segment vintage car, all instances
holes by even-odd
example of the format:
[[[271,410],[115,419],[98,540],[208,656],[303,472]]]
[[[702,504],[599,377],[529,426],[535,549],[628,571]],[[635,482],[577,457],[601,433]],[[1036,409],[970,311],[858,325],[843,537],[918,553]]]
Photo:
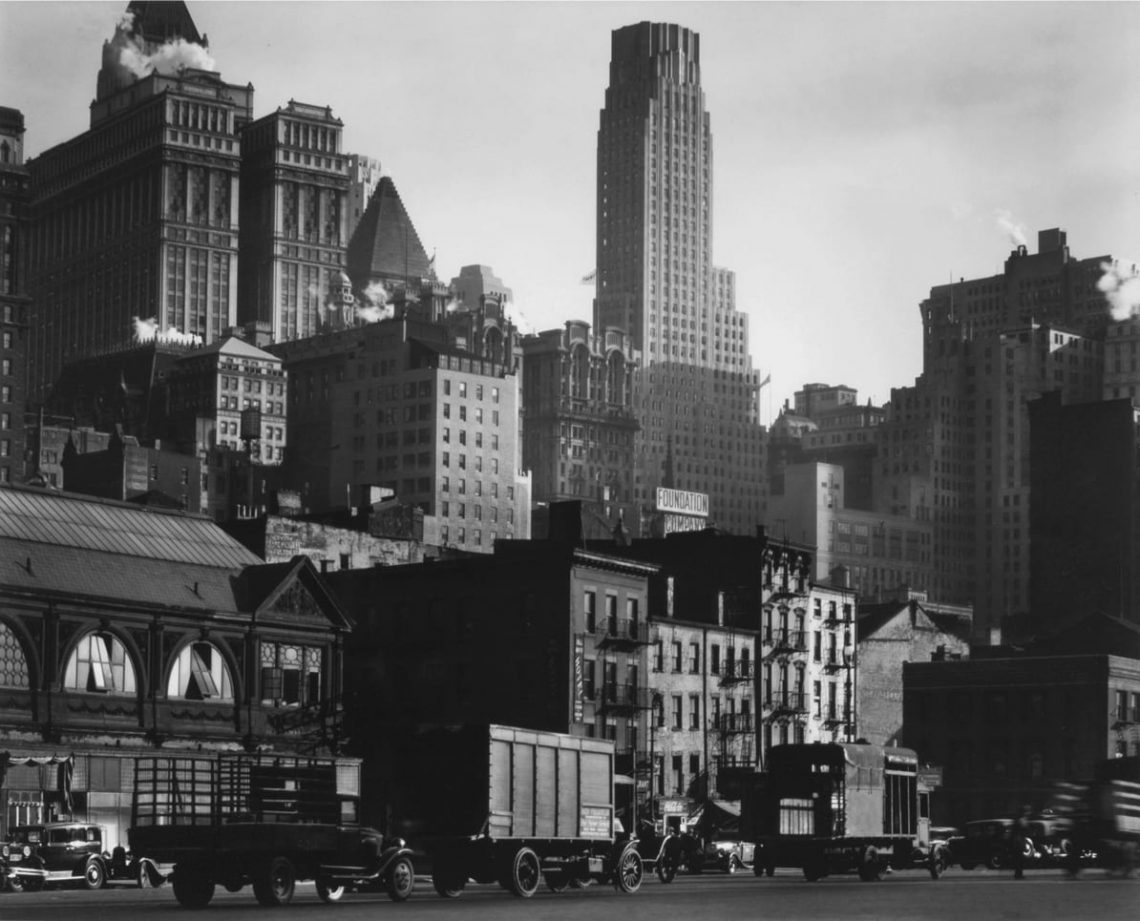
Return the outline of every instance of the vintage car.
[[[0,854],[7,863],[8,883],[13,890],[37,890],[49,883],[78,882],[90,889],[99,889],[106,885],[108,877],[108,860],[104,852],[104,832],[101,826],[87,823],[49,823],[42,825],[16,826],[9,831],[8,839],[0,848]]]
[[[952,862],[965,870],[971,870],[978,866],[994,869],[1006,869],[1014,866],[1014,831],[1015,819],[1001,818],[966,822],[961,835],[950,838],[948,842]],[[1030,864],[1037,859],[1038,853],[1031,838],[1024,841],[1023,858]]]
[[[709,842],[690,859],[689,865],[692,872],[698,873],[710,870],[718,870],[732,874],[742,869],[751,869],[754,863],[755,847],[753,843],[734,840],[714,840]]]

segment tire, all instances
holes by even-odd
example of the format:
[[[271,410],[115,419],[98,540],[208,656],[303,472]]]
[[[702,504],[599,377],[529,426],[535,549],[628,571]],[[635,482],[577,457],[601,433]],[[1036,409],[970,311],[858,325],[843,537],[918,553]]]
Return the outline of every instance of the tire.
[[[531,848],[523,846],[517,849],[513,854],[507,876],[504,881],[507,889],[515,895],[522,898],[531,898],[537,890],[541,875],[541,865],[537,854]]]
[[[882,869],[877,849],[873,846],[868,846],[863,852],[860,858],[858,869],[858,873],[861,880],[865,882],[871,882],[880,880]]]
[[[39,877],[34,877],[22,882],[24,891],[29,892],[37,892],[42,891],[45,887],[46,883],[44,879]]]
[[[288,904],[294,895],[296,880],[296,874],[292,863],[287,858],[279,856],[272,859],[260,868],[253,885],[255,896],[260,904],[267,907],[274,907]]]
[[[385,877],[385,887],[390,899],[395,902],[402,902],[408,899],[414,890],[415,882],[414,866],[408,857],[399,857],[390,864]]]
[[[967,861],[962,861],[960,865],[964,871],[969,871],[973,870],[976,866],[975,862]]]
[[[821,858],[816,858],[805,863],[803,867],[803,874],[807,882],[815,882],[826,876],[826,866],[824,862]]]
[[[343,884],[335,883],[329,879],[319,878],[315,882],[315,887],[319,898],[326,903],[334,903],[340,901],[347,891],[347,887]]]
[[[550,891],[556,893],[564,891],[567,887],[569,880],[568,874],[563,870],[552,870],[542,873],[544,883]]]
[[[12,876],[7,879],[7,884],[9,891],[16,893],[20,893],[25,890],[25,886],[20,877]]]
[[[729,859],[727,864],[726,871],[729,874],[735,874],[742,866],[742,865],[738,858],[733,854]]]
[[[107,884],[107,871],[102,861],[97,858],[93,858],[88,860],[84,867],[83,882],[83,886],[88,890],[98,890],[104,888]]]
[[[660,881],[664,884],[668,884],[673,882],[677,873],[677,864],[675,859],[671,856],[666,854],[661,856],[656,862],[655,871]]]
[[[432,879],[433,887],[439,896],[446,898],[456,898],[462,893],[467,881],[460,864],[458,860],[444,856],[441,856],[436,862],[433,868]]]
[[[931,849],[928,859],[928,868],[931,879],[938,880],[946,868],[947,860],[944,847],[936,846]]]
[[[173,875],[172,886],[176,900],[184,907],[194,909],[205,908],[213,897],[215,887],[212,878],[202,869],[191,867],[176,867]]]
[[[630,847],[620,855],[614,875],[614,882],[617,889],[625,893],[634,893],[639,889],[643,878],[644,868],[640,856],[635,848]]]

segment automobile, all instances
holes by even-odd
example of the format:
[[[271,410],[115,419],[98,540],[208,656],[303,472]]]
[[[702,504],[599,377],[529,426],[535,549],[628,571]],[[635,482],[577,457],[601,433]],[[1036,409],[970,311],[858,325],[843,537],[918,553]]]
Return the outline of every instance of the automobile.
[[[964,824],[961,835],[950,838],[947,842],[952,861],[965,870],[971,870],[980,865],[993,869],[1006,869],[1014,866],[1014,831],[1015,821],[1012,817],[971,821]],[[1031,838],[1024,841],[1024,858],[1030,862],[1038,859],[1038,852]]]
[[[0,848],[0,856],[8,863],[8,883],[13,890],[39,890],[49,883],[77,882],[91,890],[103,888],[108,880],[108,858],[104,851],[105,834],[102,826],[86,823],[62,822],[13,827],[9,832],[7,840]]]
[[[1029,821],[1029,831],[1031,838],[1038,851],[1039,859],[1043,865],[1055,867],[1068,867],[1074,846],[1072,840],[1072,821],[1067,817],[1052,815],[1042,815]],[[1087,858],[1082,853],[1082,860],[1087,862]]]
[[[755,847],[754,843],[735,840],[718,839],[709,842],[689,861],[692,871],[698,873],[708,870],[720,870],[731,874],[743,869],[751,869],[754,863]]]

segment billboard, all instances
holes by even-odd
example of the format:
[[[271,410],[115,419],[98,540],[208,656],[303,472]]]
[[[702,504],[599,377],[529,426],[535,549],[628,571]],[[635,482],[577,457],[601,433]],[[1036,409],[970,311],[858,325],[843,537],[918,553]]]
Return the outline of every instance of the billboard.
[[[709,494],[690,492],[664,487],[658,487],[656,491],[656,511],[703,517],[707,518],[709,510]]]

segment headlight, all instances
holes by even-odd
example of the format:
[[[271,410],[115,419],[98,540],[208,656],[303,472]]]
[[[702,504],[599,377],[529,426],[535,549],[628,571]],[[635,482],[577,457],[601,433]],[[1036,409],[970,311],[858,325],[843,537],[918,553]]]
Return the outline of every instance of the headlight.
[[[4,845],[0,853],[3,857],[7,858],[9,855],[9,849],[8,845]]]
[[[32,848],[28,845],[24,845],[22,854],[25,858],[30,857],[32,853]]]
[[[402,838],[397,837],[389,839],[388,844],[393,847],[400,848],[404,848],[406,845],[406,841]]]

